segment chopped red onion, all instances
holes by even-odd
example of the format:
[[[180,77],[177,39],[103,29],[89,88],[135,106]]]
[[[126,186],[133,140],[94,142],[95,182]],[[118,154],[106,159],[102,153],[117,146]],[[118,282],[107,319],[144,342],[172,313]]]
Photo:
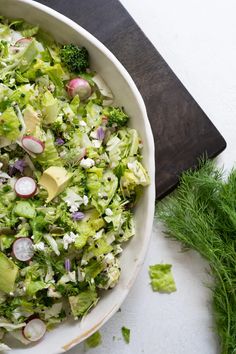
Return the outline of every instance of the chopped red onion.
[[[73,212],[72,215],[71,214],[73,220],[75,221],[82,220],[85,216],[86,215],[82,212],[76,211],[77,212]]]
[[[96,130],[97,136],[97,137],[99,140],[103,140],[105,136],[105,133],[103,128],[102,127],[98,127],[97,132]]]
[[[68,270],[68,273],[71,269],[71,263],[70,259],[66,258],[68,259],[65,259],[65,268],[67,272]]]
[[[66,142],[61,138],[57,138],[55,142],[56,144],[56,145],[60,146],[64,144]]]
[[[12,176],[16,174],[18,172],[23,173],[24,171],[24,169],[27,165],[25,161],[23,160],[18,160],[12,165],[10,165],[9,170],[9,175]]]

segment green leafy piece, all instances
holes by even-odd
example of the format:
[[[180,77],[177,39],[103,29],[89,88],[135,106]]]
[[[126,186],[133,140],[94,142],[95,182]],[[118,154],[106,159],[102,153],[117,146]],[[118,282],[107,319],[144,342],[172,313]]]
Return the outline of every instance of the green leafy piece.
[[[170,293],[176,291],[176,287],[173,276],[171,272],[172,265],[168,264],[157,264],[155,265],[149,266],[149,273],[151,280],[151,284],[153,291],[163,292]]]
[[[99,331],[96,332],[88,338],[86,340],[86,344],[88,348],[94,348],[98,346],[102,343],[102,339],[101,335]]]
[[[59,63],[58,63],[53,66],[49,66],[45,71],[46,75],[47,73],[49,77],[55,86],[56,91],[56,95],[59,96],[63,97],[66,96],[66,92],[64,86],[65,86],[63,81],[67,78],[67,77],[64,71]]]
[[[108,170],[101,175],[98,170],[100,169],[92,168],[89,171],[87,179],[87,187],[89,191],[90,197],[91,195],[93,205],[95,206],[99,213],[103,213],[111,201],[116,192],[118,185],[118,179],[111,170]],[[101,172],[103,172],[102,170],[101,168]]]
[[[81,316],[82,316],[88,312],[90,308],[94,306],[97,303],[98,299],[96,291],[92,290],[88,290],[81,292],[76,296],[71,296],[69,297],[69,301],[71,308],[72,313],[74,317]]]
[[[26,288],[26,292],[28,296],[33,296],[39,291],[48,287],[48,285],[44,282],[40,280],[34,281],[30,280],[25,282]]]
[[[105,266],[104,262],[100,262],[96,260],[91,260],[88,264],[84,269],[85,274],[85,278],[88,280],[94,279],[99,274],[104,270]]]
[[[13,243],[15,239],[15,237],[10,235],[1,235],[0,238],[0,247],[1,251],[4,251],[6,249],[10,248],[10,247]]]
[[[20,133],[20,125],[19,120],[13,108],[12,107],[8,107],[0,116],[0,136],[3,136],[9,139],[10,140],[16,140],[18,137]]]
[[[18,65],[17,66],[18,70],[22,73],[26,71],[30,66],[35,59],[39,52],[38,49],[36,42],[37,43],[35,39],[32,39],[32,40],[23,52],[20,58],[20,61]]]
[[[75,72],[85,71],[89,66],[89,56],[88,52],[86,48],[82,47],[81,48],[76,45],[72,44],[66,44],[61,48],[60,52],[60,56],[62,63],[64,63],[70,71]]]
[[[3,58],[4,58],[8,56],[8,42],[3,40],[1,40],[0,43],[0,57]]]
[[[40,26],[33,25],[26,22],[22,19],[12,19],[10,22],[9,27],[15,30],[20,31],[23,37],[31,37],[38,33],[39,27]]]
[[[25,24],[24,28],[21,32],[24,37],[31,37],[38,33],[39,27],[40,26],[29,25],[31,24]]]
[[[127,344],[131,343],[130,342],[130,329],[126,327],[123,326],[121,329],[122,334],[124,339]]]
[[[14,209],[14,213],[18,216],[23,217],[30,219],[32,219],[36,216],[36,212],[35,208],[30,202],[26,201],[18,201]]]
[[[46,168],[52,166],[62,166],[62,161],[60,158],[57,150],[54,143],[54,137],[51,131],[48,128],[46,135],[45,148],[42,154],[39,155],[36,159],[39,164],[43,167]]]
[[[11,293],[14,289],[16,277],[18,273],[18,268],[12,260],[7,257],[4,253],[0,252],[0,290],[6,293]]]
[[[49,124],[53,123],[56,119],[59,112],[59,109],[58,100],[55,98],[54,97],[50,91],[46,91],[43,96],[42,98],[43,116],[45,124]]]

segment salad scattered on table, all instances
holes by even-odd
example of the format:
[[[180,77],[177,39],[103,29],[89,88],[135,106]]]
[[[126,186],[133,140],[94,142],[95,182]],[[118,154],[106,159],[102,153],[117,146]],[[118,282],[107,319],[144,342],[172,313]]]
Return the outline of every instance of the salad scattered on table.
[[[26,344],[37,341],[49,330],[72,314],[75,319],[82,317],[98,302],[102,289],[110,289],[117,284],[120,274],[119,256],[125,243],[135,234],[133,209],[144,186],[149,185],[149,177],[142,163],[142,142],[136,130],[127,127],[129,118],[123,109],[113,105],[113,95],[100,76],[89,69],[89,53],[85,48],[72,44],[59,45],[40,29],[19,19],[9,20],[0,16],[0,341],[0,350],[6,350],[5,335],[14,337]]]

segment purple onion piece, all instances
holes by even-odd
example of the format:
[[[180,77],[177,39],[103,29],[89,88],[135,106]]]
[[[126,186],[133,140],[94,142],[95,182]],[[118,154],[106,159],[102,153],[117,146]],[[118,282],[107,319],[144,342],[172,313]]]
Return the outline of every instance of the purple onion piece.
[[[98,127],[97,132],[96,130],[97,136],[97,137],[99,140],[103,140],[105,136],[105,133],[103,128],[102,127]]]
[[[85,216],[86,215],[82,212],[76,211],[78,212],[73,212],[71,215],[71,216],[74,221],[82,220]]]
[[[65,259],[65,268],[67,272],[70,272],[71,268],[71,263],[70,259],[66,258],[68,259]]]
[[[9,170],[9,175],[12,176],[16,174],[18,172],[22,173],[24,172],[24,168],[28,165],[27,164],[24,160],[18,160],[12,165],[10,165]]]
[[[55,141],[56,145],[60,146],[64,144],[66,142],[61,138],[57,138]]]

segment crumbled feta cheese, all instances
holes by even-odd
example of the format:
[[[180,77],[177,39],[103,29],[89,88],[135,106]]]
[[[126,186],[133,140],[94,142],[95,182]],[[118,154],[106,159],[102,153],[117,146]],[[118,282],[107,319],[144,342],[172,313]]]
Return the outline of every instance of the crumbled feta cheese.
[[[90,134],[90,137],[94,138],[92,139],[97,139],[97,132],[96,131],[92,131]]]
[[[77,211],[78,211],[78,206],[74,205],[72,205],[69,210],[72,214],[73,213]]]
[[[87,126],[86,122],[82,120],[80,120],[79,123],[79,125],[83,127]]]
[[[67,192],[66,197],[62,199],[66,202],[66,203],[69,208],[70,206],[70,211],[73,212],[79,211],[78,210],[82,204],[87,205],[88,203],[88,198],[85,194],[83,197],[83,198],[72,190],[73,189],[69,189]]]
[[[33,245],[34,250],[43,251],[45,250],[45,246],[44,242],[40,242],[38,243]]]
[[[72,232],[65,234],[63,238],[63,241],[64,249],[67,250],[69,245],[70,244],[74,243],[78,235],[79,234],[75,234]]]
[[[113,215],[113,213],[111,209],[110,208],[106,208],[105,213],[108,217],[109,216]]]
[[[12,85],[15,83],[15,79],[13,78],[12,77],[9,81],[9,84]]]
[[[4,163],[0,162],[0,170],[2,168],[3,164]]]
[[[86,169],[93,167],[95,164],[94,160],[90,158],[83,158],[80,163],[80,166]]]

